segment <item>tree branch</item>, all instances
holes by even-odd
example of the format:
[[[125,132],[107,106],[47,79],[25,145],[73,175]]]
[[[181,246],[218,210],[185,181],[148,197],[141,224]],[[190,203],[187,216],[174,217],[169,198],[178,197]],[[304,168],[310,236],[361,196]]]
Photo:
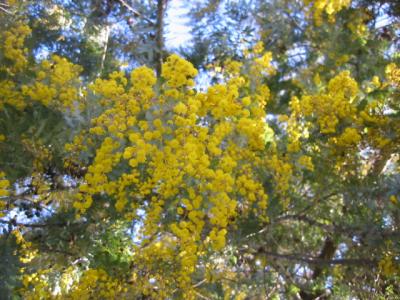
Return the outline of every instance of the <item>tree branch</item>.
[[[81,225],[81,223],[70,223],[66,222],[58,223],[23,223],[15,222],[17,221],[13,219],[11,220],[0,220],[1,225],[2,224],[6,224],[14,226],[24,227],[35,228],[40,228],[49,227],[53,226],[60,227],[75,225]]]
[[[110,26],[108,23],[106,26],[106,35],[104,44],[103,49],[103,53],[102,53],[100,69],[98,73],[98,76],[101,76],[102,73],[104,68],[105,60],[106,58],[109,41],[110,33]]]
[[[300,254],[281,254],[268,251],[263,247],[258,248],[258,253],[264,254],[264,255],[280,259],[290,260],[315,265],[351,265],[368,267],[375,266],[378,261],[373,259],[360,258],[340,259],[327,259],[319,257],[307,256]]]
[[[155,25],[155,23],[150,19],[144,16],[136,10],[131,7],[133,6],[131,6],[123,0],[118,0],[121,4],[131,12],[135,17],[139,17],[143,19],[152,25]]]
[[[163,37],[164,29],[164,19],[166,0],[158,0],[157,3],[157,18],[156,39],[156,51],[155,55],[156,69],[157,77],[161,77],[161,70],[163,58],[164,42],[164,35]]]
[[[5,8],[1,6],[0,5],[0,10],[8,14],[12,14],[11,11],[10,11]]]

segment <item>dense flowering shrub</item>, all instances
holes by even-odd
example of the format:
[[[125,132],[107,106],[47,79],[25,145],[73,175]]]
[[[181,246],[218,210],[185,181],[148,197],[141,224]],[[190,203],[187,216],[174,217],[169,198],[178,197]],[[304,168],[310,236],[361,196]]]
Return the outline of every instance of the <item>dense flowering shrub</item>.
[[[164,294],[172,287],[188,292],[187,297],[191,297],[192,275],[199,271],[197,267],[199,260],[225,247],[227,230],[238,216],[253,216],[266,221],[265,212],[268,198],[262,186],[262,180],[258,174],[267,163],[264,153],[265,141],[263,136],[265,129],[264,107],[269,95],[259,92],[268,88],[257,81],[236,73],[225,83],[210,87],[206,93],[197,92],[193,88],[196,71],[190,63],[172,54],[163,65],[162,74],[165,83],[159,86],[159,94],[154,93],[155,78],[153,71],[145,67],[133,70],[128,81],[123,74],[112,74],[108,80],[97,80],[90,89],[104,105],[104,112],[92,120],[93,127],[89,131],[89,135],[95,135],[90,144],[86,144],[87,139],[82,139],[83,145],[72,145],[73,148],[96,147],[96,154],[88,170],[74,206],[80,215],[84,215],[96,201],[107,198],[112,201],[116,211],[127,218],[142,218],[143,224],[139,232],[140,245],[135,258],[146,271],[147,277],[138,279],[144,286],[151,277],[163,283],[168,277],[174,285],[162,289]],[[255,60],[248,63],[251,69],[268,70],[270,60]],[[170,274],[159,274],[158,266],[160,260],[175,265]],[[155,257],[160,257],[155,262],[149,260]]]
[[[227,260],[227,253],[250,250],[250,238],[261,232],[271,223],[268,209],[271,204],[287,218],[300,197],[313,197],[325,189],[325,182],[342,188],[350,181],[378,178],[399,147],[400,125],[396,117],[400,70],[395,63],[387,65],[385,78],[374,77],[368,82],[358,83],[347,70],[340,71],[325,82],[316,76],[313,88],[303,88],[300,94],[290,100],[289,109],[274,118],[274,129],[267,121],[267,106],[272,96],[266,82],[275,72],[272,53],[265,52],[261,42],[245,52],[243,62],[229,60],[226,64],[223,79],[202,92],[196,88],[195,79],[198,72],[191,63],[176,55],[169,56],[162,66],[161,78],[156,79],[154,71],[142,65],[128,74],[116,71],[85,86],[80,77],[82,68],[57,55],[29,65],[24,41],[31,31],[26,25],[17,24],[2,34],[4,63],[0,70],[6,75],[0,78],[0,111],[15,110],[17,114],[45,108],[69,120],[74,116],[86,116],[89,121],[63,146],[63,179],[72,181],[69,194],[53,208],[64,213],[72,211],[75,221],[63,223],[64,227],[79,225],[92,234],[100,223],[124,229],[123,236],[129,240],[119,239],[110,269],[92,259],[105,242],[96,235],[96,251],[80,254],[74,233],[67,240],[72,249],[78,251],[75,262],[67,267],[62,263],[42,264],[42,249],[29,239],[31,232],[22,226],[11,231],[19,250],[22,284],[18,292],[25,299],[140,299],[147,297],[154,299],[197,299],[202,286],[219,286],[227,299],[234,294],[237,300],[245,297],[238,282],[246,276],[238,263]],[[48,205],[54,201],[47,161],[53,159],[52,147],[41,140],[33,141],[21,134],[21,144],[30,149],[33,159],[29,184],[36,191],[30,202],[37,206]],[[0,208],[2,216],[9,214],[13,206],[5,201],[11,196],[18,196],[17,190],[22,181],[10,182],[5,172],[0,169]],[[304,1],[313,10],[315,21],[320,24],[323,11],[331,18],[343,8],[349,6],[350,1]],[[391,244],[387,242],[375,267],[386,276],[397,276],[398,272]],[[236,235],[242,225],[256,222],[258,233],[247,234],[241,241]],[[331,196],[344,208],[347,200],[344,193]],[[241,259],[263,254],[262,246],[245,255]],[[396,194],[384,195],[393,206],[398,206]],[[0,132],[0,143],[8,143],[9,132]],[[265,269],[268,262],[263,257],[256,263]],[[26,71],[33,75],[29,80],[19,81]],[[325,229],[336,224],[315,223]],[[332,209],[325,213],[337,216],[341,213]],[[137,225],[128,232],[127,224]]]

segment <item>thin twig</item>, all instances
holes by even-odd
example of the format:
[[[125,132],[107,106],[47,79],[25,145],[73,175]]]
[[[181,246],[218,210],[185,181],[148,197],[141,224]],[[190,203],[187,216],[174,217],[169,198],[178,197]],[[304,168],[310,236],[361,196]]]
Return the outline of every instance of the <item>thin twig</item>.
[[[276,223],[283,219],[294,216],[292,215],[285,215],[280,217],[279,217],[274,220],[273,220],[260,230],[258,231],[247,235],[245,238],[246,239],[253,237],[264,232],[268,230],[269,226],[274,223]],[[297,216],[303,215],[304,213],[313,207],[319,202],[323,200],[327,199],[337,194],[336,192],[332,192],[332,193],[326,195],[322,197],[317,198],[309,205],[302,210]],[[325,224],[320,223],[324,226]],[[327,226],[329,226],[330,225],[326,225]]]
[[[205,279],[201,280],[201,281],[197,283],[192,286],[194,288],[198,287],[207,281],[208,280]]]
[[[196,291],[194,291],[197,296],[202,299],[207,300],[211,300],[211,299],[203,295]]]

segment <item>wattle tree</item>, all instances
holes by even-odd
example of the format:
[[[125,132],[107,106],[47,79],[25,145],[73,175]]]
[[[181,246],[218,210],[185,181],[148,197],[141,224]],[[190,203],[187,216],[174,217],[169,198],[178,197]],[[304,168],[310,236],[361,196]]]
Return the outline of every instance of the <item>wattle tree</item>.
[[[78,5],[64,1],[8,1],[0,4],[0,249],[0,295],[5,299],[394,299],[399,293],[400,266],[400,202],[399,152],[400,148],[400,75],[397,28],[388,23],[385,38],[373,23],[383,15],[397,21],[396,4],[379,0],[369,6],[362,1],[256,1],[251,4],[225,1],[194,3],[191,12],[192,19],[208,26],[194,26],[192,49],[180,50],[181,55],[168,53],[163,39],[167,1],[156,1],[148,6],[142,1],[93,1]],[[130,42],[120,41],[122,28],[131,34],[132,44],[142,37],[148,48],[146,54],[137,49],[127,55]],[[79,52],[67,47],[63,39],[79,46]],[[78,13],[81,8],[93,12],[87,16]],[[98,39],[105,32],[107,37],[102,46]],[[129,14],[138,20],[134,26]],[[113,32],[112,22],[120,25]],[[230,18],[226,25],[220,17]]]

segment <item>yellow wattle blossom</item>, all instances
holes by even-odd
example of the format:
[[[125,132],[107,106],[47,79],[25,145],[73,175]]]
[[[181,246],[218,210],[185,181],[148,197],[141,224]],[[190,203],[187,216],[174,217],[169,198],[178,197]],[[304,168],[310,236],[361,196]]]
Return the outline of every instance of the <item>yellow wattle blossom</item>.
[[[365,44],[369,34],[368,26],[367,25],[370,20],[371,20],[371,15],[366,11],[368,10],[352,10],[354,11],[350,11],[351,15],[347,24],[347,28],[351,31],[353,40],[358,40]]]
[[[322,25],[323,21],[323,14],[326,14],[330,22],[335,22],[335,15],[343,9],[348,8],[351,4],[351,0],[303,0],[304,4],[308,7],[313,15],[314,22],[318,26]]]
[[[9,192],[7,190],[10,185],[10,182],[6,179],[5,178],[6,174],[4,172],[0,172],[0,197],[2,197],[7,196]]]
[[[49,107],[62,111],[69,110],[83,109],[84,103],[82,100],[81,81],[79,77],[82,70],[80,66],[75,65],[57,55],[53,55],[50,60],[44,60],[38,64],[28,65],[27,51],[24,47],[25,41],[31,32],[30,28],[26,24],[18,23],[0,35],[0,39],[4,42],[1,49],[4,55],[6,64],[2,68],[8,74],[8,78],[0,81],[0,93],[2,97],[0,100],[0,111],[7,104],[12,106],[19,110],[23,110],[26,106],[37,102]],[[16,85],[13,77],[18,73],[23,72],[34,72],[36,76],[35,81],[20,86]]]
[[[1,99],[0,100],[0,111],[3,110],[4,105],[6,104],[10,105],[14,107],[18,110],[22,110],[26,107],[26,103],[22,94],[18,89],[18,88],[14,82],[10,80],[0,80],[0,95],[2,95]]]
[[[390,63],[392,64],[387,65],[385,70],[386,76],[390,84],[398,88],[400,87],[400,67],[399,67],[394,63]]]
[[[298,160],[299,164],[306,169],[310,171],[312,171],[314,170],[314,166],[312,162],[312,158],[310,156],[302,155]]]
[[[356,110],[356,105],[355,100],[359,90],[357,84],[348,71],[343,71],[329,81],[326,91],[315,95],[304,95],[301,99],[293,98],[290,104],[292,111],[297,115],[302,115],[306,117],[316,117],[321,133],[326,134],[335,133],[340,120],[347,118],[354,118]]]
[[[396,196],[395,195],[391,195],[389,198],[390,202],[396,205],[398,204],[398,200]]]
[[[376,76],[361,89],[351,76],[349,71],[343,71],[329,80],[327,86],[311,93],[306,92],[300,97],[293,97],[289,104],[291,114],[287,117],[278,118],[285,128],[287,139],[286,147],[289,157],[288,161],[296,159],[300,153],[313,156],[315,149],[319,149],[316,154],[319,155],[321,148],[329,151],[329,159],[335,162],[335,171],[339,174],[354,174],[354,168],[359,162],[367,159],[358,156],[361,149],[371,148],[378,152],[383,152],[394,147],[393,139],[395,132],[400,132],[396,123],[390,123],[390,118],[387,113],[390,106],[395,103],[396,89],[392,90],[396,75],[395,67],[393,63],[387,70],[389,75],[388,80],[383,82]],[[370,93],[371,86],[382,91],[390,92],[387,97],[378,97],[374,99],[365,99],[361,102],[365,94]],[[308,134],[317,131],[321,134],[316,138]]]
[[[185,114],[187,112],[187,108],[185,104],[181,102],[177,104],[174,108],[174,112],[178,114]]]
[[[4,172],[0,172],[0,216],[1,218],[3,215],[3,210],[6,206],[6,204],[5,202],[1,200],[1,198],[8,196],[10,193],[9,189],[10,185],[10,182],[5,178],[5,174]]]
[[[337,145],[343,147],[356,145],[361,141],[361,137],[357,130],[357,129],[347,127],[344,131],[337,139]]]
[[[24,46],[25,40],[31,33],[31,29],[27,25],[20,23],[18,23],[8,30],[0,34],[0,39],[2,42],[1,48],[2,48],[5,58],[11,62],[11,66],[5,70],[13,74],[20,72],[26,67],[28,62],[27,55],[27,50]]]
[[[228,238],[228,228],[238,215],[239,204],[243,215],[251,213],[264,221],[268,198],[259,175],[253,171],[263,164],[265,120],[264,106],[269,97],[269,88],[261,81],[267,70],[273,70],[270,64],[271,56],[259,53],[254,59],[252,72],[259,71],[258,78],[240,74],[237,65],[226,83],[213,86],[203,93],[192,90],[193,78],[197,73],[191,64],[175,55],[167,59],[162,69],[162,75],[165,81],[159,88],[159,95],[154,88],[156,82],[153,71],[143,66],[130,74],[131,87],[121,74],[114,74],[108,79],[96,81],[91,88],[104,106],[104,111],[92,120],[92,128],[87,131],[94,134],[102,141],[80,187],[74,205],[78,215],[83,215],[90,208],[97,197],[109,197],[118,213],[128,216],[137,216],[139,208],[144,210],[143,225],[138,233],[145,246],[135,254],[135,261],[149,271],[149,275],[167,285],[165,276],[173,276],[175,284],[190,298],[194,296],[191,286],[191,276],[195,272],[197,263],[204,253],[215,250],[223,250]],[[157,261],[174,260],[179,268],[172,271],[170,275],[160,274],[160,270],[152,265]],[[150,289],[147,282],[136,277],[143,291],[155,297],[168,292],[168,287],[156,293]],[[173,238],[167,243],[158,242],[153,244],[149,239],[161,231],[160,225],[164,234]],[[85,140],[81,137],[67,147],[73,151],[85,151]],[[241,98],[241,91],[251,85],[255,87],[254,94]],[[166,222],[165,210],[172,207],[174,219]],[[114,171],[122,167],[123,172]]]
[[[267,159],[267,163],[269,167],[273,170],[274,180],[277,186],[276,187],[277,193],[284,195],[286,194],[290,186],[290,182],[292,177],[293,171],[292,165],[276,155],[271,156],[273,157]]]
[[[197,71],[190,62],[184,60],[177,55],[174,54],[167,58],[167,61],[163,64],[162,68],[162,72],[161,76],[166,80],[167,85],[171,88],[179,88],[185,86],[190,87],[194,85],[193,78],[197,75]]]
[[[37,80],[32,85],[22,85],[22,91],[23,95],[28,96],[31,100],[36,101],[44,105],[63,110],[74,110],[83,108],[84,103],[80,101],[81,97],[79,93],[80,81],[79,76],[82,70],[82,68],[67,61],[67,60],[56,55],[53,55],[50,60],[43,60],[36,71],[36,76]]]
[[[30,262],[37,256],[38,252],[38,250],[34,248],[32,243],[25,240],[20,230],[13,230],[12,233],[14,236],[16,240],[16,242],[19,246],[20,255],[19,258],[20,261],[25,264]]]
[[[104,270],[100,269],[90,269],[83,272],[78,282],[74,283],[71,289],[67,294],[69,299],[75,300],[84,299],[91,299],[94,297],[104,299],[116,299],[122,292],[122,285],[117,280],[110,278]]]
[[[387,254],[379,261],[379,268],[384,275],[389,277],[394,275],[399,272],[399,268],[398,267],[393,261],[394,258],[393,255]]]
[[[91,269],[85,270],[79,274],[75,271],[73,267],[63,270],[61,278],[61,286],[59,286],[57,290],[49,284],[49,278],[51,275],[51,269],[38,270],[38,272],[24,275],[22,280],[24,287],[21,291],[25,299],[32,300],[40,298],[43,299],[57,299],[86,300],[95,298],[108,299],[116,299],[121,297],[127,289],[126,285],[111,277],[102,269]]]
[[[132,87],[130,92],[133,96],[138,98],[144,110],[150,108],[150,102],[154,95],[153,87],[156,82],[156,78],[153,70],[152,70],[144,66],[136,69],[132,71],[130,76]]]

